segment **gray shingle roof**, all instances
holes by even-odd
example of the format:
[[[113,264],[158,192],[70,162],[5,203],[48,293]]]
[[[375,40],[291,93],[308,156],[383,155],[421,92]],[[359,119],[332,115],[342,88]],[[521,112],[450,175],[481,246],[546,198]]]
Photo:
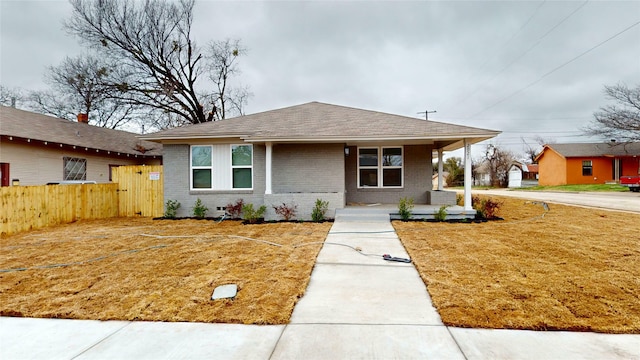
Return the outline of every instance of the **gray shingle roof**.
[[[71,121],[8,107],[0,106],[0,135],[36,140],[114,152],[117,153],[150,156],[162,156],[162,145],[160,144],[139,139],[137,134],[124,131],[109,129]],[[148,150],[143,153],[138,150],[138,144]]]
[[[636,156],[640,155],[640,142],[634,143],[586,143],[552,144],[548,144],[545,146],[549,147],[565,157],[613,156]]]
[[[153,140],[186,139],[224,137],[238,137],[251,141],[293,141],[298,140],[315,141],[324,141],[348,139],[352,140],[365,139],[383,140],[392,139],[448,139],[465,137],[486,139],[499,135],[497,131],[424,120],[379,112],[315,102],[213,122],[182,127],[147,135],[142,138]]]

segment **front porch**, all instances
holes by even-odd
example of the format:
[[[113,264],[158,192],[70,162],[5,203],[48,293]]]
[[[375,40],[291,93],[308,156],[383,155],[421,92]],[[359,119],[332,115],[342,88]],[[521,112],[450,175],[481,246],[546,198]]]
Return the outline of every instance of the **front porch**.
[[[340,209],[336,209],[335,213],[336,219],[340,218],[343,221],[367,221],[365,220],[389,216],[391,220],[395,220],[400,219],[397,204],[377,204],[355,205],[348,205]],[[416,204],[413,209],[411,219],[431,220],[435,218],[435,213],[437,213],[442,205],[434,205]],[[475,218],[476,210],[465,210],[464,207],[456,205],[449,205],[446,209],[446,220],[454,220],[471,219]]]

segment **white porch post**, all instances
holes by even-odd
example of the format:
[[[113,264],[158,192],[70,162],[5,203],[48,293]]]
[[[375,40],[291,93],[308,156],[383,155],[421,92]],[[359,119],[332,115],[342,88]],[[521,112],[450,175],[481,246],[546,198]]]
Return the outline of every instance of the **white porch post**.
[[[471,145],[466,138],[464,140],[464,208],[465,212],[473,210],[471,196],[471,185],[472,181],[471,166]]]
[[[438,191],[442,191],[443,189],[443,150],[441,147],[438,151]]]
[[[265,168],[266,166],[265,175],[265,194],[272,194],[272,142],[268,142],[264,145],[266,145],[266,155]]]

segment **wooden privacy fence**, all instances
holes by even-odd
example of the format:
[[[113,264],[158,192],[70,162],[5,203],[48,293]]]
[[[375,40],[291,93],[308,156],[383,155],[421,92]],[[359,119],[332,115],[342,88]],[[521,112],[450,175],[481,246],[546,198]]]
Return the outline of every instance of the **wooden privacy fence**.
[[[86,184],[82,185],[61,185],[0,187],[0,234],[7,235],[19,232],[58,224],[67,223],[83,219],[94,219],[114,217],[118,216],[118,205],[117,184]]]
[[[162,165],[141,165],[139,166],[122,166],[113,169],[112,176],[112,181],[118,184],[119,216],[129,217],[134,216],[157,217],[162,216],[164,211],[163,194],[163,169]]]
[[[98,219],[102,218],[143,216],[148,217],[158,217],[163,215],[163,176],[161,164],[152,166],[123,166],[113,169],[112,178],[115,183],[103,184],[20,186],[0,187],[0,232],[2,236],[28,230],[86,219]]]

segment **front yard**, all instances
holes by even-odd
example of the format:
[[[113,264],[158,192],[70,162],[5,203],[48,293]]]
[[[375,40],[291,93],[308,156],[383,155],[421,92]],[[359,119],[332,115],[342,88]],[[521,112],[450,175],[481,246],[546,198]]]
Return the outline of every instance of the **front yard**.
[[[551,204],[547,214],[541,205],[517,199],[499,198],[503,203],[501,215],[505,220],[476,224],[428,223],[416,222],[392,222],[397,233],[414,262],[445,324],[463,327],[592,331],[612,333],[640,333],[640,215]]]
[[[52,317],[81,319],[215,322],[257,324],[287,324],[297,300],[303,296],[321,244],[297,247],[293,245],[324,241],[332,223],[285,223],[245,225],[235,221],[159,220],[122,218],[94,221],[83,221],[0,238],[0,316]],[[427,286],[436,307],[446,325],[465,327],[593,331],[616,333],[640,333],[640,215],[551,204],[547,213],[541,205],[517,199],[492,197],[504,202],[500,214],[505,220],[476,224],[393,221],[393,225]],[[210,300],[214,287],[230,283],[238,284],[239,290],[235,300]]]
[[[179,221],[123,218],[80,222],[23,233],[1,239],[0,264],[0,315],[11,316],[68,318],[76,319],[178,321],[272,324],[286,324],[297,301],[304,293],[321,244],[293,248],[294,244],[324,241],[331,223],[243,225],[235,221],[222,222],[187,220]],[[209,300],[216,285],[236,283],[239,289],[235,300]],[[251,239],[268,241],[272,244]]]

